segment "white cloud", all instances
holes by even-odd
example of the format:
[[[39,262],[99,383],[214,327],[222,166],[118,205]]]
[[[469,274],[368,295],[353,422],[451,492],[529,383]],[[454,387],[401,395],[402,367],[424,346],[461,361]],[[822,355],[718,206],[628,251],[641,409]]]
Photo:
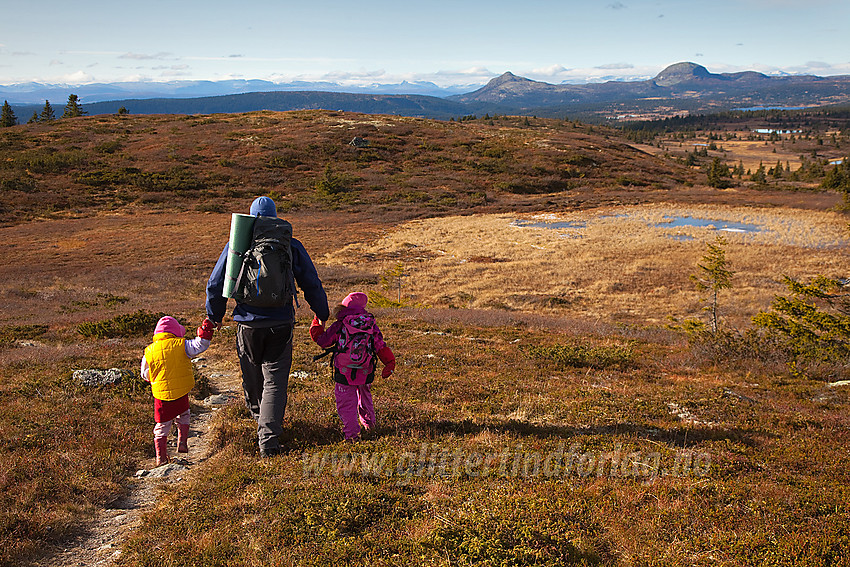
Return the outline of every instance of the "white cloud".
[[[189,65],[182,64],[184,65],[176,65],[166,66],[168,65],[150,67],[150,69],[156,71],[184,71],[190,69]]]
[[[607,70],[612,70],[633,69],[634,65],[629,63],[610,63],[595,67],[596,69]]]
[[[370,70],[362,69],[355,71],[335,71],[320,73],[299,73],[287,74],[277,73],[270,76],[251,78],[260,78],[277,83],[288,83],[297,81],[310,82],[331,82],[346,86],[362,86],[379,83],[384,84],[399,84],[405,81],[412,83],[432,83],[441,87],[471,86],[476,89],[497,75],[485,67],[478,66],[461,69],[445,69],[430,73],[397,73],[389,72],[383,69]]]
[[[609,9],[616,10],[622,10],[627,8],[628,7],[621,2],[617,1],[605,6]]]
[[[120,59],[145,60],[160,60],[172,57],[172,54],[167,52],[158,52],[160,53],[152,54],[126,53],[117,57]]]
[[[364,69],[357,71],[333,71],[319,75],[320,80],[345,83],[350,82],[357,82],[365,80],[374,80],[388,77],[386,71],[383,69],[369,71]]]
[[[464,69],[454,70],[439,70],[434,74],[438,76],[468,76],[468,77],[485,75],[491,77],[497,76],[498,75],[485,67],[477,66]]]
[[[95,81],[95,78],[91,75],[81,70],[70,74],[64,75],[61,79],[63,83],[74,84],[80,84],[91,83]]]
[[[529,72],[532,74],[539,77],[542,76],[546,76],[557,77],[571,70],[561,65],[557,64],[551,66],[533,69]]]
[[[139,74],[131,74],[133,75],[128,75],[118,80],[118,82],[153,82],[150,76]]]
[[[60,66],[64,64],[62,61],[54,59],[55,60],[51,60],[49,63],[50,66]]]
[[[809,61],[804,64],[805,67],[812,69],[831,69],[833,66],[828,63],[820,61]]]

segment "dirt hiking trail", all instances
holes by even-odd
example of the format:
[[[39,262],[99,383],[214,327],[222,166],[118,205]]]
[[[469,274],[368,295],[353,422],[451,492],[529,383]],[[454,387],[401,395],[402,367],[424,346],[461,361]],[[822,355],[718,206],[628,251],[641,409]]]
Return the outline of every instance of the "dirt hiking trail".
[[[208,379],[212,390],[217,393],[203,400],[193,400],[188,454],[178,454],[176,448],[175,426],[169,438],[169,456],[172,462],[154,469],[154,458],[140,463],[141,468],[133,478],[128,479],[128,493],[105,507],[81,529],[81,534],[59,546],[45,549],[44,556],[30,561],[32,567],[113,567],[121,555],[121,546],[141,524],[143,515],[152,508],[162,483],[179,483],[192,474],[194,469],[208,459],[211,452],[208,433],[211,420],[216,410],[232,399],[241,398],[241,375],[238,368],[238,363],[232,352],[218,354],[216,349],[210,349],[192,361],[199,372]]]

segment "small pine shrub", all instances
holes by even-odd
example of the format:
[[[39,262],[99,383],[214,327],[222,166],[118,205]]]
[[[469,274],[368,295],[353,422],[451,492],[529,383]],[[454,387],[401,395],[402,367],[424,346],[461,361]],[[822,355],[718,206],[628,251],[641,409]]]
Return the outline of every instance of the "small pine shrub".
[[[850,363],[850,294],[845,283],[819,275],[807,284],[785,277],[785,283],[791,293],[791,296],[776,296],[771,305],[771,311],[758,313],[753,319],[754,324],[784,344],[789,354],[788,366],[793,374],[832,374],[845,372]]]
[[[531,357],[551,362],[560,368],[573,367],[588,367],[600,369],[614,367],[624,368],[629,366],[633,363],[634,355],[632,348],[628,345],[613,344],[609,345],[596,345],[585,343],[572,343],[549,346],[532,346],[527,348],[526,352]]]
[[[30,193],[35,191],[37,187],[37,184],[35,179],[28,175],[13,174],[11,177],[0,179],[0,191],[16,191],[26,193]]]
[[[84,322],[77,326],[78,333],[87,338],[100,339],[121,337],[138,336],[152,333],[159,319],[165,315],[164,313],[151,313],[144,310],[140,310],[133,313],[120,315],[110,319],[94,322]]]
[[[123,146],[120,141],[114,140],[106,141],[99,144],[94,147],[95,151],[106,154],[113,154],[123,148]]]
[[[373,291],[369,291],[367,294],[369,298],[369,304],[374,307],[379,308],[397,308],[410,306],[408,302],[403,301],[396,301],[389,298],[379,292]]]
[[[329,196],[337,195],[348,191],[347,183],[345,178],[334,173],[330,165],[327,165],[323,177],[316,182],[316,190],[319,194]]]
[[[46,333],[48,329],[48,325],[7,325],[0,328],[0,346],[8,346],[20,340],[34,339]]]

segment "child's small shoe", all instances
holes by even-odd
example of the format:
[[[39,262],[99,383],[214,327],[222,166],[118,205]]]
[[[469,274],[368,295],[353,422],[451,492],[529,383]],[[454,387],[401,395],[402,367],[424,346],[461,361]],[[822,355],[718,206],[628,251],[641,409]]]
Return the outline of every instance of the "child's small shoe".
[[[155,449],[156,457],[155,466],[157,467],[161,466],[170,462],[168,457],[167,450],[167,437],[156,437],[155,440]]]
[[[188,453],[189,424],[180,424],[178,427],[178,453]]]

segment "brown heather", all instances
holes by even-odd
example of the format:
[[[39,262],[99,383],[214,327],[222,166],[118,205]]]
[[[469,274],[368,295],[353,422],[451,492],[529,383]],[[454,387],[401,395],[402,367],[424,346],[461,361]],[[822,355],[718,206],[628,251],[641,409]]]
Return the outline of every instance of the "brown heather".
[[[696,349],[667,323],[701,316],[704,302],[689,280],[715,233],[706,229],[657,227],[668,216],[689,216],[757,224],[759,234],[726,233],[734,286],[719,296],[724,324],[742,329],[783,290],[780,277],[848,276],[846,215],[834,210],[842,196],[813,190],[813,183],[755,189],[746,182],[724,192],[704,187],[699,172],[634,149],[611,130],[561,121],[514,118],[453,123],[317,111],[210,116],[92,117],[0,131],[0,236],[5,248],[0,287],[0,487],[0,565],[50,560],[50,550],[68,545],[100,508],[127,493],[133,470],[152,465],[150,394],[136,381],[91,390],[72,383],[73,368],[136,368],[148,336],[87,340],[76,326],[143,310],[177,315],[192,326],[202,321],[205,281],[226,239],[230,212],[245,212],[254,195],[271,194],[315,260],[333,304],[355,288],[395,300],[397,290],[381,287],[381,276],[402,264],[402,307],[374,310],[400,364],[392,377],[374,384],[380,424],[375,436],[351,447],[342,443],[327,366],[311,361],[319,349],[306,336],[311,313],[301,302],[284,438],[288,454],[260,462],[254,444],[255,427],[238,402],[218,412],[208,434],[213,453],[180,483],[162,487],[154,508],[122,548],[118,565],[807,565],[847,565],[850,536],[848,389],[789,373],[783,361],[737,352],[735,358]],[[232,329],[220,331],[207,355],[209,365],[232,375],[214,385],[239,390]],[[582,228],[514,227],[516,221],[581,223]],[[545,475],[548,464],[573,462],[571,471]],[[366,152],[347,146],[355,134],[371,141]],[[846,379],[846,364],[831,379]]]

